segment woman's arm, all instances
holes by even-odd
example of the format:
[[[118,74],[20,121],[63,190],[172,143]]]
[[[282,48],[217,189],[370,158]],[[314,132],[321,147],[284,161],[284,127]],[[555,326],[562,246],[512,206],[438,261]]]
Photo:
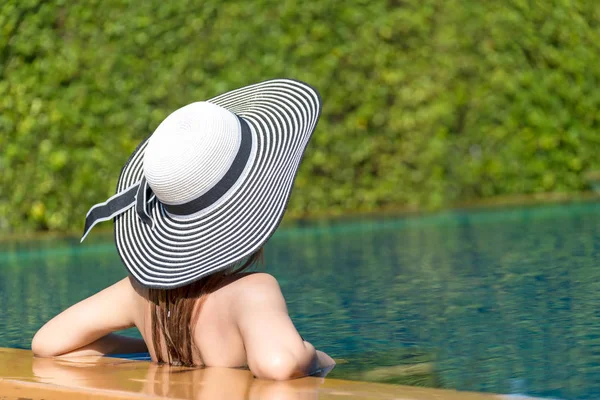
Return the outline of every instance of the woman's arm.
[[[285,302],[277,281],[272,276],[262,273],[256,273],[243,278],[246,281],[236,303],[236,313],[238,324],[246,350],[248,366],[254,375],[258,378],[278,380],[286,380],[319,373],[326,368],[331,369],[336,363],[323,352],[317,352],[313,346],[300,337],[289,316]]]
[[[127,277],[111,286],[86,299],[72,306],[49,321],[37,332],[32,341],[32,350],[36,356],[47,357],[66,355],[95,355],[146,351],[146,347],[143,341],[112,334],[113,331],[134,327],[133,316],[134,302],[133,289]]]
[[[83,346],[72,351],[57,355],[55,357],[68,357],[91,356],[100,356],[110,354],[144,353],[148,352],[147,346],[143,339],[129,337],[127,336],[110,333],[89,344]],[[34,354],[44,357],[44,355],[37,354],[34,350]]]

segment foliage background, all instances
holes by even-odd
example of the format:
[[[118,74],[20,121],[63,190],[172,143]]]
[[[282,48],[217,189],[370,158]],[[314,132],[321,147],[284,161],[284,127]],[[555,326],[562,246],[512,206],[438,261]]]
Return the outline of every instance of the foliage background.
[[[388,207],[441,208],[462,201],[504,195],[549,192],[578,192],[586,189],[585,172],[600,167],[597,156],[600,144],[598,107],[600,103],[600,3],[584,0],[506,1],[450,0],[361,0],[296,2],[291,0],[222,1],[92,0],[82,2],[26,0],[4,0],[0,6],[0,232],[80,229],[87,208],[113,194],[120,168],[140,140],[148,135],[169,112],[189,102],[205,99],[230,89],[274,77],[295,77],[317,86],[324,99],[323,116],[300,171],[290,205],[289,216],[374,210]]]

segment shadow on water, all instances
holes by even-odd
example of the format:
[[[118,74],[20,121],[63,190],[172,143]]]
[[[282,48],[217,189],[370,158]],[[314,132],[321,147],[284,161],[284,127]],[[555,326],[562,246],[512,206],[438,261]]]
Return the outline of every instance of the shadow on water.
[[[330,377],[503,393],[514,393],[569,399],[600,397],[600,270],[596,267],[600,248],[600,203],[484,212],[449,213],[419,218],[389,219],[306,224],[279,230],[266,247],[266,270],[277,277],[288,302],[290,312],[302,336],[340,361]],[[27,348],[36,329],[59,311],[126,275],[107,234],[81,246],[71,238],[48,242],[2,243],[0,258],[0,346]]]

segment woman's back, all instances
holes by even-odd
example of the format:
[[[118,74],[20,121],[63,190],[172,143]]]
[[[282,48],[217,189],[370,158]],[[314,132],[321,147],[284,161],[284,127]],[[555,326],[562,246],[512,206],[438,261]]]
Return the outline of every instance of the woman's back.
[[[278,287],[272,283],[276,280],[269,275],[261,273],[249,274],[244,273],[232,276],[219,288],[205,297],[200,308],[196,312],[198,313],[192,336],[194,352],[194,364],[199,365],[229,367],[247,366],[247,360],[245,348],[236,317],[239,313],[239,307],[246,300],[244,296],[255,296],[258,287],[263,291],[274,291],[269,295],[274,297],[281,294]],[[158,358],[154,351],[155,347],[152,338],[151,308],[155,306],[148,298],[146,289],[139,287],[134,288],[130,286],[136,299],[135,305],[133,309],[135,324],[144,338],[151,356],[155,362]],[[162,345],[163,360],[167,349]],[[160,340],[164,343],[164,332]]]

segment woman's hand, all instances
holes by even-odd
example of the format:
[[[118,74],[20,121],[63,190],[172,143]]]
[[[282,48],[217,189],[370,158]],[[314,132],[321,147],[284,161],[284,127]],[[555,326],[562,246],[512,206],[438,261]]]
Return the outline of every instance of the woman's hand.
[[[316,352],[317,360],[317,369],[309,375],[314,376],[325,377],[336,365],[335,361],[327,354],[321,351],[317,350]]]

